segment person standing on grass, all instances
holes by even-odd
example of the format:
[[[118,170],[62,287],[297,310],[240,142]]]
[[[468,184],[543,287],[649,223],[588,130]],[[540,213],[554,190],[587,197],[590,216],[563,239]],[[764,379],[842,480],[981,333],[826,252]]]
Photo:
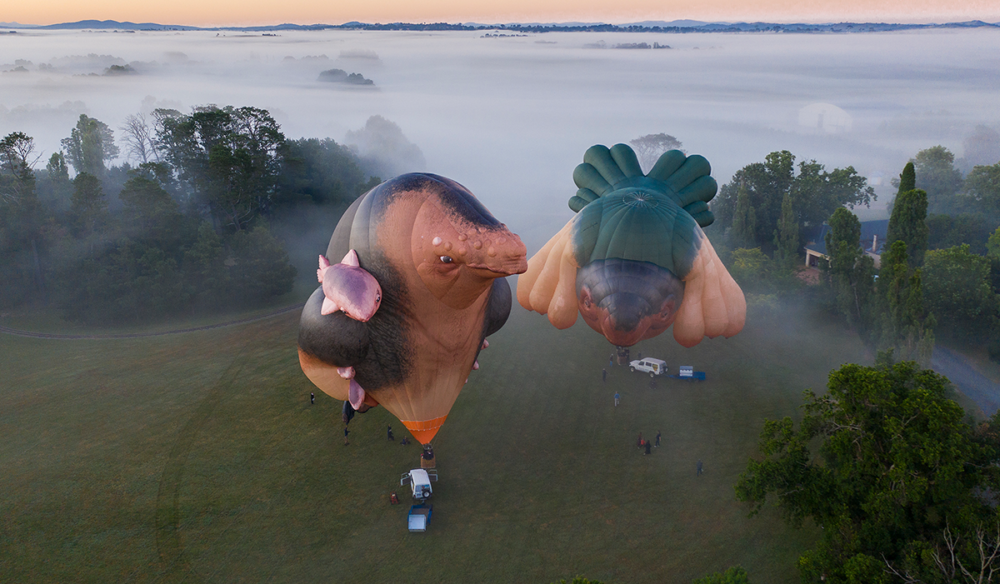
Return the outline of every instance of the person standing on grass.
[[[612,367],[614,362],[614,354],[611,354],[610,358],[609,356],[609,367]]]
[[[702,460],[698,459],[697,464],[696,476],[700,476],[703,472],[703,465]]]
[[[311,392],[310,395],[310,401],[311,405],[314,405],[315,403],[315,397],[314,393]]]
[[[619,404],[620,400],[620,395],[617,391],[614,395],[614,402],[616,408]]]
[[[643,442],[642,433],[640,432],[638,437],[637,446],[637,447],[641,448],[643,446]]]
[[[387,434],[388,440],[390,441],[394,441],[394,438],[392,429],[391,425],[388,425]]]
[[[651,445],[649,441],[645,441],[644,446],[645,450],[644,455],[649,455],[651,452]]]
[[[345,441],[344,443],[345,445],[349,445],[348,437],[349,431],[346,426],[344,429],[344,437]]]
[[[661,438],[661,432],[658,430],[657,434],[655,438],[655,447],[659,447],[660,446]]]

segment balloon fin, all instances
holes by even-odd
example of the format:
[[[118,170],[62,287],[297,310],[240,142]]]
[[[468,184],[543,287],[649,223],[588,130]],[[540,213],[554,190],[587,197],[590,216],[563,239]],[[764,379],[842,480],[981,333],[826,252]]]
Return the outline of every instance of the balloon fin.
[[[745,324],[746,302],[742,291],[725,268],[708,239],[702,235],[698,254],[685,280],[685,290],[683,300],[674,323],[674,336],[678,343],[686,347],[691,347],[698,344],[704,336],[712,338],[722,335],[728,338],[740,332]]]
[[[353,408],[357,410],[360,409],[365,400],[366,393],[353,377],[350,381],[349,396],[349,400]]]
[[[578,310],[575,286],[578,266],[573,252],[572,239],[574,220],[570,220],[544,247],[529,260],[527,271],[519,277],[517,288],[517,300],[525,309],[548,315],[550,322],[559,329],[569,328],[576,321]]]
[[[321,315],[328,315],[336,312],[340,310],[340,308],[334,301],[327,297],[325,297],[321,309]]]

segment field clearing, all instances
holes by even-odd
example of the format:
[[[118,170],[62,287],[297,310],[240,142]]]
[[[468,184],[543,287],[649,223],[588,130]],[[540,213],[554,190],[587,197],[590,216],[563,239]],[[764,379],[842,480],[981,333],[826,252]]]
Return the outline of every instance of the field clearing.
[[[830,369],[864,358],[858,338],[834,322],[808,312],[753,318],[740,336],[683,349],[667,334],[632,349],[666,360],[672,373],[682,363],[707,372],[708,381],[698,384],[666,379],[649,388],[649,377],[615,365],[601,382],[612,346],[581,323],[567,331],[555,331],[543,317],[515,308],[506,327],[494,337],[435,442],[441,481],[435,485],[434,516],[427,534],[408,534],[405,523],[406,505],[388,505],[401,473],[416,465],[419,447],[387,442],[386,425],[392,423],[398,440],[405,430],[381,407],[353,419],[349,446],[344,445],[339,403],[318,392],[315,406],[308,405],[311,385],[300,372],[295,355],[297,312],[235,327],[161,337],[121,340],[45,340],[0,335],[0,434],[0,572],[12,581],[165,582],[548,582],[577,574],[614,583],[683,582],[740,563],[759,582],[796,581],[795,559],[815,536],[815,530],[788,530],[773,510],[749,520],[731,488],[752,454],[763,419],[796,414],[804,388],[822,389]],[[663,431],[663,445],[646,457],[635,446],[639,431],[650,438]],[[695,476],[696,460],[704,460],[705,475]],[[613,407],[614,391],[622,393],[621,406]]]

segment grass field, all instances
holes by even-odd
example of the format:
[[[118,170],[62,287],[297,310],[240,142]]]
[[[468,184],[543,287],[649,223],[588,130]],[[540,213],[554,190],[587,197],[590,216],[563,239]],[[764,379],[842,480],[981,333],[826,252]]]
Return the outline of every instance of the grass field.
[[[796,582],[795,558],[815,538],[815,531],[786,529],[773,509],[751,520],[733,495],[733,484],[753,453],[763,419],[796,414],[804,388],[821,389],[831,368],[864,358],[856,336],[817,314],[753,319],[739,336],[683,349],[667,334],[632,349],[665,359],[672,370],[685,363],[709,374],[702,384],[662,380],[651,390],[648,377],[616,366],[604,385],[600,377],[613,347],[582,324],[559,333],[543,318],[515,307],[508,325],[494,337],[435,442],[441,481],[435,485],[434,518],[426,535],[406,532],[406,507],[387,504],[401,474],[418,463],[418,447],[387,442],[385,425],[392,423],[398,439],[405,430],[380,407],[353,420],[350,446],[344,446],[339,403],[318,392],[315,406],[308,405],[311,386],[298,369],[295,350],[297,312],[237,327],[145,339],[72,341],[0,336],[0,580],[17,582],[547,582],[579,574],[613,583],[681,583],[741,563],[758,583]],[[639,431],[650,437],[663,431],[663,446],[644,457],[635,445]],[[695,476],[698,459],[703,460],[706,474]],[[617,389],[623,398],[616,409],[612,397]]]

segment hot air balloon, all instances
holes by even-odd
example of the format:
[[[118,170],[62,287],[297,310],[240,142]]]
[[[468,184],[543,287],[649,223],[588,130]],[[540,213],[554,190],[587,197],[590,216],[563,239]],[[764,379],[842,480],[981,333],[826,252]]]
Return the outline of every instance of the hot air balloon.
[[[620,143],[611,148],[599,145],[589,148],[573,176],[579,189],[568,205],[577,213],[528,263],[528,270],[517,283],[517,299],[524,308],[548,315],[550,322],[560,330],[574,325],[578,312],[590,327],[621,348],[657,336],[673,324],[674,338],[686,348],[698,344],[704,337],[733,336],[743,329],[746,307],[744,295],[721,262],[701,228],[715,221],[707,204],[718,192],[708,161],[700,155],[688,156],[677,150],[665,152],[645,176],[631,147]]]
[[[464,187],[446,178],[430,174],[406,174],[383,183],[356,200],[341,218],[332,236],[324,258],[345,258],[337,265],[321,258],[319,276],[323,285],[313,293],[303,308],[298,339],[300,365],[310,381],[335,399],[349,400],[359,412],[380,404],[396,416],[419,442],[428,444],[444,423],[489,336],[505,324],[511,307],[511,290],[504,277],[527,270],[525,246]]]

